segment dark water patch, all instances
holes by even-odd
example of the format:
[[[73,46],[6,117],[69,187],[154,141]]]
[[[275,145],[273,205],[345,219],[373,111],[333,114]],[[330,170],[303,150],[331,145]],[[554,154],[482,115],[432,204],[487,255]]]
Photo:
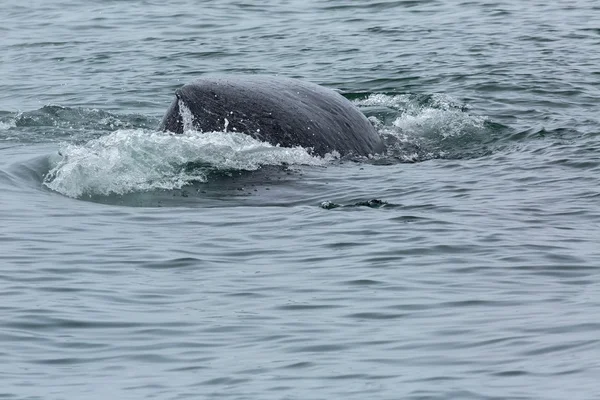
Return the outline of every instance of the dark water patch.
[[[225,385],[234,385],[243,384],[249,381],[249,379],[236,378],[228,377],[222,377],[218,378],[215,378],[207,380],[201,382],[201,385],[206,385],[213,386],[220,385],[218,386]]]
[[[586,277],[598,271],[599,268],[585,265],[581,265],[563,264],[562,262],[557,265],[546,264],[534,265],[529,264],[527,265],[517,265],[510,267],[515,269],[532,273],[541,276],[547,276],[561,278],[581,278]]]
[[[587,170],[596,169],[600,166],[600,161],[590,160],[585,160],[563,159],[558,159],[553,161],[553,163],[572,168],[579,169],[583,169]]]
[[[97,320],[91,321],[68,319],[52,317],[43,317],[36,315],[31,317],[35,320],[32,320],[27,316],[20,318],[21,321],[8,322],[5,326],[11,329],[17,329],[37,331],[51,331],[67,329],[68,330],[95,329],[134,328],[140,326],[138,323],[118,321],[120,322],[105,320],[107,321],[99,321]]]
[[[135,334],[149,339],[154,338],[161,338],[176,337],[183,332],[182,328],[189,327],[193,327],[193,324],[169,323],[169,327],[143,328],[134,330]],[[194,349],[198,349],[214,347],[217,343],[212,341],[206,342],[202,342],[198,341],[190,342],[179,341],[173,346],[189,347]]]
[[[407,317],[409,314],[388,313],[382,312],[361,312],[355,313],[345,315],[346,318],[357,320],[394,320]]]
[[[33,272],[28,273],[23,271],[21,274],[6,274],[2,277],[5,281],[9,282],[32,283],[37,283],[40,281],[38,276]],[[69,269],[61,270],[61,274],[51,274],[44,279],[45,282],[54,282],[58,283],[68,281],[69,277],[62,274],[62,273],[77,272],[79,271],[73,268],[70,272]],[[18,257],[12,256],[5,258],[10,259],[11,263],[18,265],[23,264],[28,266],[31,262],[31,257]],[[21,287],[15,287],[15,290],[24,289]]]
[[[261,293],[253,292],[236,292],[234,293],[227,293],[226,295],[231,297],[250,298],[257,298],[257,299],[269,297],[266,295]]]
[[[449,302],[439,305],[443,308],[450,307],[452,308],[457,307],[463,308],[464,307],[495,307],[518,306],[520,302],[514,301],[515,302],[507,301],[501,301],[479,300],[463,300],[465,301]]]
[[[294,353],[320,353],[337,352],[346,350],[350,348],[350,345],[336,344],[318,344],[320,345],[315,345],[296,347],[292,347],[287,351]]]
[[[163,365],[172,364],[180,361],[175,357],[168,357],[161,354],[157,354],[149,353],[139,354],[137,351],[133,353],[125,356],[133,361],[138,361],[143,363],[158,364]]]
[[[85,45],[87,42],[74,40],[75,41],[58,41],[54,42],[50,41],[46,41],[27,43],[16,43],[6,47],[12,48],[21,49],[28,49],[42,47],[70,47],[80,45]]]
[[[380,281],[369,279],[355,279],[357,280],[353,280],[341,282],[342,285],[361,286],[375,286],[382,285],[385,283]]]
[[[203,329],[203,332],[208,333],[224,334],[234,332],[239,332],[250,331],[250,327],[249,327],[245,325],[228,325],[224,326],[215,326]]]
[[[324,377],[323,379],[336,381],[339,380],[354,380],[359,379],[363,380],[367,379],[374,379],[374,377],[372,377],[367,374],[344,374],[340,375],[337,375]]]
[[[338,305],[314,304],[287,304],[280,306],[276,307],[277,309],[285,311],[302,311],[309,310],[330,309],[342,307]]]
[[[553,354],[557,353],[561,354],[569,354],[575,349],[582,347],[587,348],[593,348],[597,347],[600,342],[599,340],[574,340],[567,344],[558,344],[537,346],[533,349],[521,352],[520,355],[527,357],[531,357],[540,355]]]
[[[399,0],[397,1],[360,2],[352,4],[340,4],[328,6],[324,6],[323,10],[327,11],[346,10],[367,10],[382,11],[397,8],[407,8],[420,7],[425,5],[429,5],[437,3],[437,0],[427,0],[423,1],[409,0]]]
[[[39,292],[47,292],[66,293],[79,293],[85,290],[84,288],[63,287],[41,287],[37,289],[41,291]]]
[[[362,246],[365,246],[371,244],[368,242],[338,242],[334,243],[328,244],[325,246],[333,250],[341,250],[358,248]]]
[[[379,208],[391,208],[400,207],[400,205],[391,204],[379,199],[372,199],[365,201],[359,201],[353,204],[346,205],[334,203],[330,201],[325,201],[320,204],[320,207],[326,210],[331,210],[339,208],[357,208],[362,207],[378,209]]]
[[[197,268],[207,263],[204,260],[192,257],[183,257],[179,258],[161,261],[156,261],[143,264],[141,266],[145,268],[156,269],[167,269],[190,268]]]
[[[113,357],[63,357],[59,358],[39,359],[31,361],[34,364],[38,364],[42,365],[62,367],[69,366],[94,363],[104,362],[113,358]]]
[[[201,371],[205,371],[210,369],[210,366],[206,365],[194,365],[192,366],[188,366],[170,369],[167,371],[172,372],[174,372],[179,373],[179,372],[183,373],[188,372],[193,372],[195,373]]]
[[[297,362],[283,366],[280,368],[287,369],[299,369],[310,368],[315,367],[315,364],[311,362],[307,362],[305,361],[303,362]]]
[[[507,138],[512,141],[522,141],[528,139],[574,139],[580,136],[582,134],[580,132],[574,129],[570,128],[562,128],[550,129],[534,127],[526,130],[515,132]]]
[[[600,323],[592,322],[578,322],[564,325],[532,327],[527,327],[524,332],[536,334],[540,334],[549,333],[555,335],[566,335],[572,333],[592,333],[596,332],[600,330]]]

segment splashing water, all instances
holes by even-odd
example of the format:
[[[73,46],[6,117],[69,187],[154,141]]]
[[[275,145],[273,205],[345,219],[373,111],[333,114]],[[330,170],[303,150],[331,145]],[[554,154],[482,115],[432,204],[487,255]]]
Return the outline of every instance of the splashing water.
[[[194,131],[194,122],[195,118],[193,114],[189,108],[185,104],[180,98],[178,102],[180,116],[182,117],[183,127],[184,132],[190,131]]]
[[[8,130],[15,127],[16,125],[14,120],[10,120],[12,121],[0,121],[0,130]]]
[[[120,129],[99,138],[93,139],[82,145],[70,144],[62,146],[59,155],[50,159],[52,167],[45,177],[44,185],[50,189],[70,197],[119,195],[132,192],[179,189],[194,182],[206,182],[211,171],[256,170],[265,165],[323,165],[338,157],[334,153],[323,158],[311,156],[304,148],[281,148],[258,140],[239,132],[210,132],[200,133],[193,130],[194,116],[180,99],[179,103],[185,134],[175,135],[143,129]],[[385,138],[388,145],[387,155],[382,157],[385,162],[416,162],[434,158],[460,156],[466,153],[465,148],[487,135],[486,118],[468,114],[464,108],[448,97],[440,95],[426,96],[371,94],[368,98],[354,101],[360,107],[370,107],[387,110],[387,120],[383,121],[376,115],[369,116],[380,134]]]
[[[150,132],[143,130],[119,130],[107,135],[90,141],[83,145],[70,144],[63,147],[56,158],[51,161],[54,165],[47,174],[43,182],[46,187],[67,196],[76,198],[84,196],[122,194],[136,191],[165,190],[178,189],[193,182],[207,182],[207,172],[217,170],[256,170],[265,165],[324,165],[335,157],[312,157],[303,147],[283,148],[259,141],[242,133],[228,132],[188,132],[182,135],[172,135],[159,132]],[[204,167],[187,169],[190,163]]]
[[[373,94],[366,98],[354,101],[357,106],[372,108],[373,114],[369,118],[386,141],[389,156],[405,162],[416,162],[434,158],[461,157],[468,152],[468,147],[479,146],[482,141],[488,140],[489,134],[486,117],[469,114],[466,106],[458,103],[449,96],[437,94],[428,96],[399,94],[399,95]]]
[[[436,94],[426,97],[425,101],[417,97],[406,95],[398,95],[372,94],[368,98],[355,102],[360,106],[369,106],[386,107],[397,111],[401,114],[393,121],[392,126],[398,128],[404,133],[420,134],[418,136],[436,136],[442,139],[459,136],[484,129],[485,117],[467,114],[465,105],[457,104],[453,99],[445,95]]]

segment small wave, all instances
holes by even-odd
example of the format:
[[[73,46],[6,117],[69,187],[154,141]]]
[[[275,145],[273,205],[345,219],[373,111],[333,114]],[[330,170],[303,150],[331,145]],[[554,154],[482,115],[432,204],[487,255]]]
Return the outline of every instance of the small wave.
[[[16,127],[15,120],[13,119],[9,119],[11,120],[4,121],[0,120],[0,130],[8,130],[12,128]]]
[[[491,126],[486,117],[469,114],[467,106],[456,101],[449,96],[438,94],[431,95],[385,94],[371,94],[366,98],[355,100],[355,104],[363,109],[384,139],[388,150],[386,157],[405,162],[415,162],[438,158],[463,158],[481,155],[487,151],[485,144],[490,140],[492,131]]]
[[[0,141],[11,140],[16,140],[23,143],[33,143],[54,142],[74,139],[81,142],[96,138],[109,132],[121,129],[153,129],[159,121],[155,118],[136,114],[115,114],[103,110],[88,108],[74,108],[55,105],[46,105],[39,109],[22,112],[10,112],[0,111]]]
[[[334,155],[323,158],[311,156],[303,147],[283,148],[259,141],[245,134],[234,132],[208,132],[202,133],[190,131],[180,135],[171,135],[164,132],[137,130],[119,130],[88,142],[82,145],[68,144],[61,148],[58,155],[51,160],[52,167],[43,180],[44,185],[50,189],[70,197],[121,195],[130,192],[179,189],[194,182],[206,182],[209,174],[214,171],[255,170],[267,165],[323,165],[333,159]]]
[[[16,123],[15,116],[13,113],[2,111],[0,111],[0,131],[7,131],[12,129],[16,127]],[[4,134],[0,134],[0,140],[7,140],[6,133],[2,133]]]
[[[86,108],[77,108],[65,107],[57,105],[47,105],[37,110],[17,113],[14,117],[14,123],[16,127],[53,127],[67,129],[79,129],[84,128],[89,129],[108,130],[141,128],[147,128],[148,122],[146,118],[136,115],[117,115],[103,110]],[[152,121],[153,126],[156,121]]]

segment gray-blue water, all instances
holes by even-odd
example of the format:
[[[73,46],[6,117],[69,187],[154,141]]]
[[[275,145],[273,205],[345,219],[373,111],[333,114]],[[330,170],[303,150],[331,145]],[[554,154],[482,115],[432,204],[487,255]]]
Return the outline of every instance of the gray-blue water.
[[[523,1],[298,0],[257,2],[239,0],[189,1],[129,1],[3,0],[0,11],[0,399],[598,399],[600,394],[600,9],[595,0]],[[224,73],[269,74],[299,78],[339,90],[366,114],[387,142],[386,154],[368,160],[311,157],[306,150],[273,147],[240,134],[213,132],[171,136],[154,130],[177,88],[199,76]]]

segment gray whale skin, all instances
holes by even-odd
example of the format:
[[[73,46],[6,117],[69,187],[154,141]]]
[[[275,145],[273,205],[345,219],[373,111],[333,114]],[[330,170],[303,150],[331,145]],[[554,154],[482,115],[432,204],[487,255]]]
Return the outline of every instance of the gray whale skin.
[[[191,111],[193,128],[202,132],[227,130],[245,133],[259,140],[283,147],[301,146],[319,157],[336,150],[341,156],[348,155],[368,156],[383,152],[384,146],[382,140],[370,122],[352,103],[337,92],[318,85],[295,79],[272,76],[251,75],[241,76],[204,77],[185,85],[176,91],[176,97],[167,111],[159,127],[160,130],[176,133],[184,133],[184,115]]]

